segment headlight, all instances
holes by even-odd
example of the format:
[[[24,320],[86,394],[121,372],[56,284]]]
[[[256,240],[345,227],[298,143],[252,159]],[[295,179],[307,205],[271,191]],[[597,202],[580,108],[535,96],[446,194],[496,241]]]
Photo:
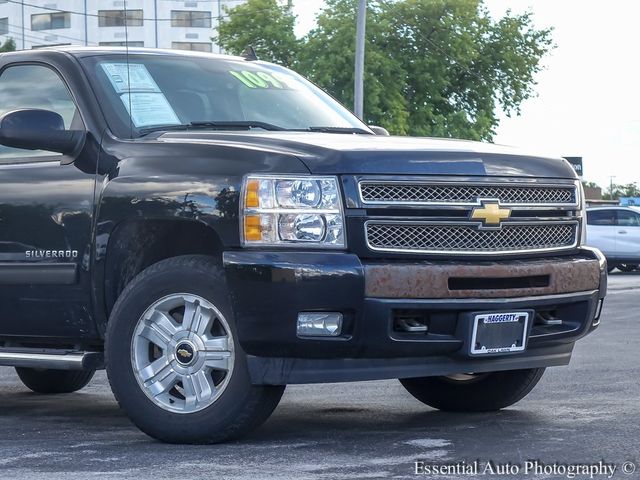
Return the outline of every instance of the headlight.
[[[277,177],[252,175],[245,178],[242,193],[241,218],[242,241],[244,246],[257,245],[304,246],[334,248],[345,248],[345,233],[343,209],[337,179],[333,177]]]

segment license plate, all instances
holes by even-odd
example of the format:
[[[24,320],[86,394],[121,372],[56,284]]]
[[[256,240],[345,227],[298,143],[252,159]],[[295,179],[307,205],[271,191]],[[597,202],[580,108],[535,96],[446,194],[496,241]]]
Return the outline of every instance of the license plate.
[[[495,312],[478,314],[474,315],[473,329],[470,353],[473,355],[480,355],[502,353],[519,352],[525,350],[529,319],[529,312]]]

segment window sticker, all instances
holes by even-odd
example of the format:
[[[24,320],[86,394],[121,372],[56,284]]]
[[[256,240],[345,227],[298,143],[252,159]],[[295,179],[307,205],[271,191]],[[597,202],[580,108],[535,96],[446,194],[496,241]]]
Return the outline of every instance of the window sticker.
[[[135,126],[138,127],[144,127],[158,125],[172,125],[181,123],[179,119],[163,93],[159,92],[132,92],[122,94],[121,99]]]
[[[127,63],[101,63],[103,69],[117,93],[124,93],[130,91],[162,92],[144,64],[129,64],[127,71]]]
[[[169,125],[180,124],[181,122],[174,110],[144,64],[126,63],[101,63],[102,68],[114,89],[118,93],[136,128],[159,125]]]
[[[274,73],[273,74],[261,71],[255,72],[245,70],[241,71],[231,70],[229,73],[249,88],[256,89],[275,89],[279,90],[284,89],[294,89],[293,80],[285,77],[285,76]]]

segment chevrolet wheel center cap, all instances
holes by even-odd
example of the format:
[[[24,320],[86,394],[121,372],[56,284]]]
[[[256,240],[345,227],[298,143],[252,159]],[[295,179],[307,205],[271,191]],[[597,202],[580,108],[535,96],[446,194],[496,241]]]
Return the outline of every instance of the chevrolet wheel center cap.
[[[188,365],[192,363],[195,358],[196,354],[195,348],[192,344],[185,342],[179,344],[176,348],[176,358],[178,362],[182,365]]]

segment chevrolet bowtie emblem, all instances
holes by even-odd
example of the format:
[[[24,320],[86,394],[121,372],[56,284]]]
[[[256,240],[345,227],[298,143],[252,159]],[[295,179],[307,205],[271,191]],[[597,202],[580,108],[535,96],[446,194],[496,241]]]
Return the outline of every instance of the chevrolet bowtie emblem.
[[[178,349],[177,352],[181,357],[186,358],[190,358],[192,357],[192,353],[185,349]]]
[[[511,212],[511,208],[504,208],[500,206],[499,202],[493,201],[480,200],[481,206],[473,208],[470,218],[473,220],[481,220],[483,226],[492,227],[500,227],[502,221],[510,218]]]

